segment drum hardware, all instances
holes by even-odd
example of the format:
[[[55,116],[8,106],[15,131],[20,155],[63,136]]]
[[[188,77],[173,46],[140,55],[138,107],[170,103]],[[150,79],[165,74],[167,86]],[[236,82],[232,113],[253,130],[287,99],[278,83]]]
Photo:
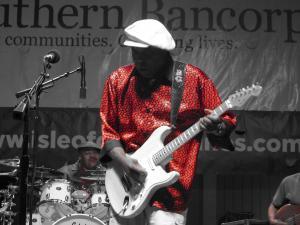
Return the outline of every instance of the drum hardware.
[[[77,199],[74,199],[72,203],[73,209],[78,213],[84,213],[85,211],[88,207],[88,203]]]
[[[14,169],[13,171],[7,172],[2,172],[1,171],[0,176],[2,176],[17,177],[17,173],[18,169]]]
[[[65,179],[61,178],[66,176],[57,170],[49,168],[43,166],[35,167],[35,179],[33,184],[27,184],[28,189],[33,188],[35,196],[39,198],[37,205],[36,212],[32,214],[32,225],[39,225],[41,224],[46,225],[51,224],[61,225],[65,224],[69,215],[71,216],[70,221],[82,221],[92,225],[96,224],[99,225],[106,224],[101,221],[109,218],[109,202],[106,193],[104,193],[104,187],[105,171],[99,169],[93,170],[88,170],[78,178],[80,184],[82,180],[91,181],[87,182],[88,186],[82,190],[82,187],[74,188],[74,184]],[[13,159],[0,160],[0,164],[14,168],[13,171],[0,173],[0,177],[8,177],[9,179],[13,179],[5,189],[0,189],[0,197],[5,199],[4,200],[0,208],[0,225],[11,225],[16,214],[11,208],[16,205],[13,201],[15,195],[19,190],[19,186],[15,185],[14,184],[17,179],[20,161],[17,157]],[[32,170],[32,165],[29,165],[29,170]]]
[[[19,157],[15,157],[17,158],[10,159],[6,159],[0,160],[0,165],[2,165],[15,168],[19,168],[20,164],[20,160]]]
[[[17,156],[16,158],[10,159],[6,159],[0,160],[0,165],[4,165],[9,167],[16,168],[16,169],[10,172],[0,173],[0,176],[13,176],[13,177],[17,176],[17,170],[20,166],[20,160]],[[64,174],[54,169],[45,167],[46,166],[36,166],[35,169],[36,177],[50,178],[53,176],[63,176]],[[29,170],[31,170],[33,169],[33,165],[31,164],[29,164]]]
[[[8,209],[6,208],[12,207],[17,205],[13,202],[4,202],[0,204],[3,206],[0,208],[0,212],[2,212],[6,210]]]
[[[32,225],[52,225],[53,223],[53,221],[51,221],[42,217],[39,213],[35,212],[33,213],[32,214]],[[26,225],[29,225],[29,218],[30,216],[28,212],[26,220]]]
[[[79,213],[84,213],[88,206],[87,204],[87,200],[90,196],[91,195],[87,192],[83,190],[77,190],[73,192],[71,196],[73,200],[72,202],[74,210]]]
[[[18,189],[19,191],[19,186],[13,185],[8,185],[8,190],[11,191],[9,192],[14,194],[17,193]]]
[[[1,189],[0,192],[0,194],[7,195],[9,191],[10,190],[5,189]]]
[[[45,182],[43,180],[39,179],[37,180],[32,184],[27,184],[27,187],[30,188],[32,187],[38,190],[40,190],[40,187],[44,185]]]
[[[18,186],[12,185],[8,185],[7,190],[1,190],[1,194],[5,195],[4,196],[4,199],[2,203],[1,202],[0,215],[0,224],[5,225],[10,225],[13,223],[14,219],[13,218],[18,214],[12,211],[12,207],[16,205],[13,201],[18,190]]]
[[[10,211],[5,211],[0,213],[5,216],[12,217],[17,215],[17,213]]]
[[[64,175],[63,173],[51,168],[48,168],[44,166],[38,166],[36,167],[35,168],[35,179],[37,179],[39,183],[40,182],[44,182],[45,180],[62,178]],[[9,178],[9,179],[13,179],[18,180],[18,170],[20,166],[20,160],[17,156],[16,158],[10,159],[6,159],[0,160],[0,165],[2,165],[14,168],[14,170],[12,171],[6,172],[2,172],[0,173],[0,177],[5,176]],[[29,171],[32,171],[33,167],[31,163],[29,166]],[[32,177],[31,176],[31,173],[29,173],[28,178]],[[39,186],[39,184],[35,183],[34,186]]]
[[[43,223],[41,215],[37,213],[32,213],[32,225],[42,225]],[[27,215],[26,220],[26,225],[29,225],[30,224],[29,221],[30,218],[28,217],[30,217],[28,213]]]

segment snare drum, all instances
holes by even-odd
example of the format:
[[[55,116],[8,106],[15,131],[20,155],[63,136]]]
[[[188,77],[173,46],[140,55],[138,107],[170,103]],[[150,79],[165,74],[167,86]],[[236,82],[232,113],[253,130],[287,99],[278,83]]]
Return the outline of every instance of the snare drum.
[[[84,213],[87,214],[94,216],[102,220],[104,220],[108,218],[109,207],[109,203],[107,197],[108,196],[104,193],[94,193],[90,199],[88,201],[88,207],[85,211]]]
[[[71,214],[76,212],[71,208],[71,192],[73,188],[69,181],[68,181],[64,179],[55,179],[53,180],[48,180],[44,185],[42,188],[41,192],[40,201],[38,204],[38,212],[44,217],[53,221],[55,221],[60,218],[66,215]]]
[[[83,224],[90,225],[106,225],[102,221],[95,217],[91,215],[81,214],[70,214],[72,215],[68,215],[56,221],[53,225],[69,225],[73,224],[80,225],[78,224],[85,225]]]

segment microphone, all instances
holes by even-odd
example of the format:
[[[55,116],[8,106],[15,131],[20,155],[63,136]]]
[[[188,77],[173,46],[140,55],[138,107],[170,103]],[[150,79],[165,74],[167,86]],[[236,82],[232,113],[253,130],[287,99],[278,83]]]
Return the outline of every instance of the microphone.
[[[58,51],[56,50],[52,50],[46,54],[43,58],[44,62],[53,63],[51,64],[57,63],[60,59],[60,55]]]
[[[86,99],[86,81],[85,76],[86,72],[85,65],[85,60],[84,56],[79,56],[79,60],[81,67],[80,72],[81,70],[81,77],[80,94],[80,98],[82,99]]]

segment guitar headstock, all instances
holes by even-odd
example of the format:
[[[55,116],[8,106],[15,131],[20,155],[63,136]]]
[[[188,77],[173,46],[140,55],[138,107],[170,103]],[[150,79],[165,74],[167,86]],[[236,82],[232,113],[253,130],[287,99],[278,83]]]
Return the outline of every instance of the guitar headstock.
[[[252,96],[258,96],[261,92],[263,87],[257,84],[254,84],[250,87],[243,88],[228,97],[227,102],[230,106],[230,108],[237,106],[241,106]]]

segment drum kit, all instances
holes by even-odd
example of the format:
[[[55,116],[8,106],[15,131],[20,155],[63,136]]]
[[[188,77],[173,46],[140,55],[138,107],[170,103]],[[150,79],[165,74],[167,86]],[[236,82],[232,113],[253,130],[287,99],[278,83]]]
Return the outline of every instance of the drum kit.
[[[80,181],[85,181],[89,183],[87,188],[78,187],[75,182],[65,179],[65,174],[64,174],[56,170],[44,167],[36,167],[35,179],[34,180],[33,185],[28,185],[28,190],[33,190],[33,194],[38,199],[34,202],[35,210],[32,214],[31,224],[36,225],[55,225],[78,224],[104,225],[108,224],[110,216],[110,204],[104,188],[104,181],[105,171],[94,170],[90,170],[85,173],[85,176],[80,177]],[[18,185],[9,184],[6,189],[0,189],[0,197],[2,200],[0,211],[0,225],[9,225],[13,224],[14,218],[17,214],[13,209],[15,196],[19,189]],[[0,179],[9,177],[11,179],[17,180],[18,169],[21,161],[16,157],[15,159],[10,159],[0,160],[0,165],[3,165],[14,168],[11,172],[0,173]],[[26,225],[27,223],[29,225],[29,213],[28,213]]]

